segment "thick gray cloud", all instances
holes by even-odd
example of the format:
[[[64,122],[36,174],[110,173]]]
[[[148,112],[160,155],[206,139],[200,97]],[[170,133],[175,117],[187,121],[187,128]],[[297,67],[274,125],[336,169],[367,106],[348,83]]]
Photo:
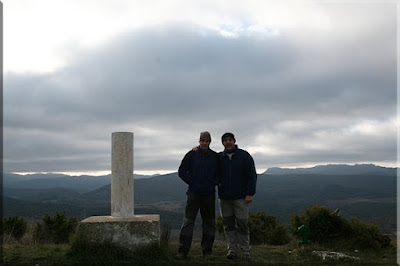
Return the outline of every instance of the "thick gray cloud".
[[[368,5],[353,16],[354,9],[335,6],[326,8],[333,19],[334,27],[326,29],[304,28],[283,30],[279,35],[251,32],[240,34],[236,37],[224,37],[217,32],[194,25],[167,24],[161,27],[146,27],[139,31],[126,32],[102,45],[88,49],[68,46],[69,61],[66,66],[48,74],[28,74],[6,73],[4,77],[4,166],[6,171],[89,171],[110,169],[111,133],[117,131],[133,131],[135,135],[135,170],[176,170],[185,152],[197,143],[199,131],[209,130],[213,137],[212,149],[221,150],[220,137],[226,131],[235,132],[239,146],[252,152],[259,169],[275,166],[350,162],[373,162],[393,165],[396,161],[396,15],[389,6],[376,13]]]

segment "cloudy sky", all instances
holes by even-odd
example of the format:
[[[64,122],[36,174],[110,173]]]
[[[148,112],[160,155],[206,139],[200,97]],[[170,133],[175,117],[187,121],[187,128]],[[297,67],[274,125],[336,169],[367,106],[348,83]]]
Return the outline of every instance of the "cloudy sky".
[[[303,167],[332,163],[372,163],[384,166],[396,166],[397,113],[396,96],[396,5],[390,1],[383,4],[372,1],[368,3],[324,1],[202,1],[58,0],[3,0],[4,61],[4,171],[11,172],[109,173],[111,166],[111,132],[134,131],[134,164],[136,173],[175,172],[187,150],[198,144],[199,132],[209,130],[212,136],[211,148],[217,151],[224,149],[219,138],[228,131],[235,133],[238,146],[250,152],[255,160],[257,171],[262,172],[271,167]]]

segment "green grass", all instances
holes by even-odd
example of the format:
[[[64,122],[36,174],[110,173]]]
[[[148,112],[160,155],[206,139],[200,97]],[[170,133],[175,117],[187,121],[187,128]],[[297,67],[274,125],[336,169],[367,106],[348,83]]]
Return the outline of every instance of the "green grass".
[[[65,244],[61,245],[50,244],[36,245],[7,244],[3,245],[4,256],[3,257],[3,265],[47,265],[64,264],[66,261],[66,255],[69,249],[70,249],[70,245]]]
[[[4,249],[3,265],[74,265],[78,264],[87,265],[112,265],[128,263],[134,265],[201,265],[245,265],[249,264],[256,265],[286,265],[290,264],[303,265],[396,265],[396,247],[394,246],[378,250],[360,250],[357,252],[345,243],[330,243],[330,245],[321,246],[317,244],[312,244],[306,247],[298,247],[294,241],[286,245],[281,246],[267,245],[252,246],[252,263],[247,263],[241,260],[241,255],[239,252],[237,260],[231,261],[226,259],[226,246],[224,242],[216,242],[213,251],[214,259],[206,262],[202,255],[201,250],[200,243],[194,242],[188,258],[182,261],[176,260],[174,257],[178,248],[178,242],[173,242],[166,246],[150,246],[142,248],[135,252],[131,252],[127,253],[110,246],[104,249],[73,251],[70,244],[57,245],[53,244],[37,244],[25,245],[16,243],[3,245]],[[359,257],[361,260],[342,259],[337,261],[332,259],[323,260],[311,252],[314,250],[320,251],[325,250],[342,252],[348,255]]]

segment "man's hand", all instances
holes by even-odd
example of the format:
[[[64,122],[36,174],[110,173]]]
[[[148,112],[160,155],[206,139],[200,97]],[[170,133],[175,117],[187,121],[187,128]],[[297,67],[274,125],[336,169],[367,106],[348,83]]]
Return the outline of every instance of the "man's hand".
[[[192,148],[193,151],[197,151],[198,147],[196,146]]]
[[[245,199],[245,203],[248,204],[252,202],[253,200],[253,196],[247,195],[246,195]]]

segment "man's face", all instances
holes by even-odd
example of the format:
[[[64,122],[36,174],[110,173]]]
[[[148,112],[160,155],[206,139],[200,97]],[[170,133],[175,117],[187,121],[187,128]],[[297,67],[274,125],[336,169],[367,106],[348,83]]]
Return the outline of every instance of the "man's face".
[[[200,148],[203,149],[209,149],[209,146],[211,141],[209,140],[201,140],[199,141],[200,145]]]
[[[235,144],[234,140],[230,137],[225,137],[227,138],[224,138],[223,142],[223,146],[224,146],[226,151],[231,151],[235,148]]]

